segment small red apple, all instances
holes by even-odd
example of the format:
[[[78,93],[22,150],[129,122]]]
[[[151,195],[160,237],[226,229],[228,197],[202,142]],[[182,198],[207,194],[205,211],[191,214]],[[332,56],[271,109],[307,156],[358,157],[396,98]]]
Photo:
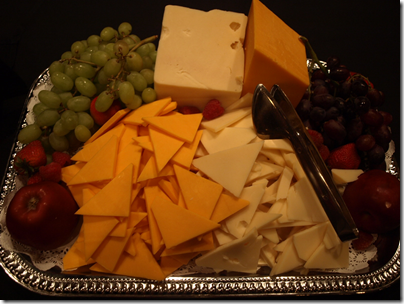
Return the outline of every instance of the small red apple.
[[[90,113],[94,120],[97,125],[102,126],[107,121],[117,112],[121,109],[121,105],[119,100],[118,99],[114,100],[112,104],[108,110],[104,112],[100,112],[96,110],[95,105],[95,103],[97,99],[97,97],[95,97],[92,101],[90,107]]]
[[[6,226],[12,237],[17,241],[40,250],[51,250],[67,243],[73,239],[80,217],[74,213],[77,211],[78,207],[71,194],[65,187],[55,182],[48,181],[45,181],[25,186],[18,190],[8,206],[6,217]]]
[[[400,181],[394,176],[382,170],[374,169],[366,172],[360,175],[357,180],[347,185],[343,195],[343,198],[358,228],[369,233],[385,233],[399,227],[400,223]]]

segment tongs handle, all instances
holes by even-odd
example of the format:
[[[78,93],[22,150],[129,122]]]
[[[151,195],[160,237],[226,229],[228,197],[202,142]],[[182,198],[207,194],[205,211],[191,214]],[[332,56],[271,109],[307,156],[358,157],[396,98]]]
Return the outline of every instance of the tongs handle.
[[[296,155],[315,191],[330,221],[342,242],[358,238],[358,230],[344,201],[334,182],[330,172],[306,130],[300,118],[286,95],[278,85],[274,85],[269,93],[263,84],[259,84],[255,90],[253,98],[252,110],[253,122],[257,130],[258,136],[265,139],[269,138],[273,139],[288,138],[291,142],[295,150]]]

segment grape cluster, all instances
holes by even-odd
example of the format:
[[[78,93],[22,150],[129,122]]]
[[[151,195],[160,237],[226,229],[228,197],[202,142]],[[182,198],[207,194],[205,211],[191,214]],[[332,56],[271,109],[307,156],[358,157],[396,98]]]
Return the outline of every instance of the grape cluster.
[[[50,80],[53,85],[52,90],[41,90],[38,95],[39,103],[34,106],[33,111],[36,122],[27,126],[20,131],[18,139],[21,143],[26,144],[37,139],[42,139],[44,146],[57,151],[72,151],[90,138],[94,130],[95,121],[91,115],[90,106],[94,99],[96,111],[103,112],[108,110],[115,100],[119,100],[122,107],[136,109],[144,103],[149,103],[156,100],[156,93],[154,89],[154,69],[157,53],[154,41],[158,36],[153,36],[142,40],[136,35],[132,33],[132,27],[130,23],[124,22],[119,25],[117,30],[111,27],[106,27],[97,35],[91,35],[85,40],[75,41],[71,46],[70,50],[63,53],[60,60],[53,61],[49,67]]]
[[[376,168],[382,168],[384,164],[385,153],[388,149],[391,138],[391,132],[389,125],[392,120],[392,115],[380,109],[384,102],[384,94],[378,90],[374,86],[365,76],[351,71],[345,66],[340,63],[340,59],[335,56],[330,56],[325,63],[317,61],[315,66],[309,68],[312,83],[295,109],[307,128],[316,130],[324,136],[324,144],[331,150],[348,143],[354,143],[362,159],[361,167],[365,169]]]

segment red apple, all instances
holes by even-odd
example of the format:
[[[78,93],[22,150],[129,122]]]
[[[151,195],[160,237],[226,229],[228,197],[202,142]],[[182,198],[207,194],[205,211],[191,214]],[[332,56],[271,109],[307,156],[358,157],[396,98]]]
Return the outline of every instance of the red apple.
[[[12,237],[17,241],[40,250],[51,250],[67,243],[75,236],[80,217],[75,214],[78,207],[71,194],[65,187],[55,182],[48,181],[44,181],[34,184],[25,186],[18,190],[8,206],[6,217],[6,226]]]
[[[370,233],[381,233],[388,232],[400,226],[400,182],[396,177],[382,170],[374,169],[361,174],[357,180],[347,185],[343,195],[343,198],[358,228]]]
[[[104,112],[100,112],[96,110],[95,105],[95,103],[97,99],[97,97],[95,97],[92,101],[90,107],[90,113],[94,120],[96,124],[100,125],[101,126],[108,120],[117,112],[121,109],[121,105],[119,100],[118,99],[114,100],[112,104],[108,110]]]

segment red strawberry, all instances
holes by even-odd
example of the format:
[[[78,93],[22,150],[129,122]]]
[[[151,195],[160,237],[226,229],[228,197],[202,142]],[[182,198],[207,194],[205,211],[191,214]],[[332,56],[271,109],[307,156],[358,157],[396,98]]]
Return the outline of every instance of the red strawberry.
[[[63,152],[56,151],[52,153],[52,161],[55,162],[59,163],[62,166],[60,167],[64,167],[72,164],[73,162],[71,159],[69,154],[64,152]]]
[[[27,185],[29,185],[41,182],[42,180],[41,176],[40,175],[38,171],[37,173],[36,173],[29,178],[27,182]]]
[[[326,164],[332,169],[358,169],[361,161],[361,159],[357,151],[354,143],[350,143],[339,147],[331,151],[329,156],[327,159]]]
[[[307,131],[309,134],[316,147],[319,148],[323,145],[324,141],[322,134],[315,130],[309,129],[307,129]]]
[[[208,102],[203,110],[203,117],[208,120],[211,120],[220,116],[224,113],[224,109],[221,105],[219,101],[217,99],[213,99]]]
[[[201,113],[201,112],[197,107],[193,106],[183,106],[178,108],[178,111],[183,114],[192,114]]]
[[[372,234],[363,231],[359,231],[358,239],[352,241],[353,248],[357,250],[366,250],[373,242],[373,238]]]
[[[323,144],[321,144],[320,147],[318,147],[319,152],[323,160],[326,161],[328,158],[330,154],[330,152],[327,146]]]
[[[50,181],[59,182],[61,179],[61,170],[62,166],[58,163],[56,162],[52,162],[48,164],[39,168],[39,174],[42,179],[42,180],[46,180]]]
[[[14,167],[18,174],[31,176],[39,167],[45,165],[47,161],[45,151],[42,145],[40,140],[35,140],[28,144],[17,153],[14,159]]]

